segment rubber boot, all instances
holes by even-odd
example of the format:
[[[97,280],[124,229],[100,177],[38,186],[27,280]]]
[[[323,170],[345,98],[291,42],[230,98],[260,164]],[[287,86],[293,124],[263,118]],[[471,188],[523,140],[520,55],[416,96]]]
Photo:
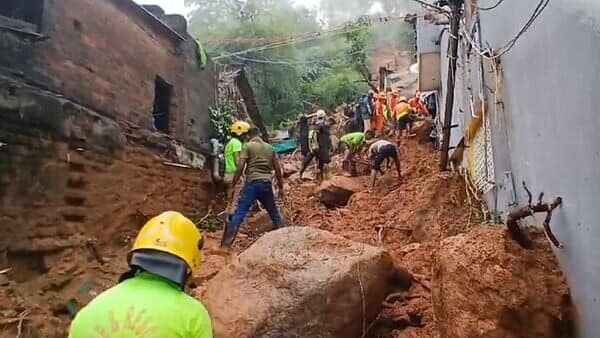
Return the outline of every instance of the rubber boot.
[[[234,242],[237,235],[238,229],[233,228],[231,224],[231,217],[230,215],[226,218],[225,225],[223,235],[221,243],[221,248],[227,248],[227,249],[231,248]]]

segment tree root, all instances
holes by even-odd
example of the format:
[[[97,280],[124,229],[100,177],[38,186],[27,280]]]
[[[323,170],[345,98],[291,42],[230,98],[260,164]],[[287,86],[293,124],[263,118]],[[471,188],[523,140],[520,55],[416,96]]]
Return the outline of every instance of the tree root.
[[[525,182],[523,182],[522,185],[528,196],[528,205],[510,213],[507,218],[507,225],[509,233],[512,239],[518,242],[520,246],[526,249],[533,249],[533,242],[520,226],[519,221],[527,217],[532,216],[536,213],[546,212],[547,214],[543,225],[545,233],[554,246],[561,249],[563,246],[554,235],[550,226],[553,211],[562,204],[562,197],[557,197],[551,204],[543,203],[544,192],[542,192],[538,197],[537,204],[532,205],[532,195]]]

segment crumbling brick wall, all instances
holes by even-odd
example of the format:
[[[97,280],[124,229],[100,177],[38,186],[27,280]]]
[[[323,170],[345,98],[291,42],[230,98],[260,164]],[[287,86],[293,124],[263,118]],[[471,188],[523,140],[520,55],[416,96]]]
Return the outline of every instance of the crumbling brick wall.
[[[149,214],[171,209],[187,212],[195,212],[208,204],[212,197],[209,174],[202,171],[165,166],[162,162],[174,159],[162,156],[169,151],[169,144],[161,141],[160,137],[142,129],[130,128],[65,99],[26,85],[0,78],[0,115],[3,119],[0,125],[0,230],[0,265],[4,266],[6,258],[33,255],[46,256],[65,249],[83,246],[86,240],[97,236],[102,229],[121,226],[127,228],[129,217],[138,213]]]
[[[36,58],[37,72],[36,76],[43,83],[49,84],[51,89],[90,106],[109,116],[123,118],[150,127],[153,108],[155,75],[159,76],[174,86],[174,95],[171,107],[171,126],[177,126],[176,118],[181,110],[182,73],[183,59],[179,56],[178,45],[179,41],[153,30],[146,22],[123,6],[118,5],[119,1],[75,0],[63,0],[49,3],[46,7],[42,32],[50,38],[46,41],[36,44],[37,49]]]
[[[0,58],[4,67],[0,72],[21,76],[28,82],[50,90],[93,109],[102,115],[120,120],[128,120],[148,129],[152,129],[152,115],[154,100],[155,77],[159,76],[173,86],[173,95],[171,99],[169,127],[170,134],[185,141],[197,143],[210,137],[210,126],[207,107],[214,102],[217,75],[213,65],[201,70],[197,63],[194,45],[189,36],[179,34],[128,0],[63,0],[46,2],[40,31],[47,39],[33,43],[22,36],[9,33],[0,33],[1,44],[4,52]]]
[[[97,293],[113,285],[118,275],[125,271],[126,256],[134,236],[149,217],[167,210],[177,210],[198,221],[215,199],[209,174],[205,171],[167,166],[164,161],[173,162],[171,140],[162,134],[116,121],[52,93],[0,76],[0,222],[0,268],[12,268],[2,275],[0,291],[0,311],[10,317],[16,309],[30,309],[33,321],[28,321],[25,337],[65,337],[71,317],[69,305],[75,298],[78,308],[88,300],[78,299],[81,289],[90,287]]]

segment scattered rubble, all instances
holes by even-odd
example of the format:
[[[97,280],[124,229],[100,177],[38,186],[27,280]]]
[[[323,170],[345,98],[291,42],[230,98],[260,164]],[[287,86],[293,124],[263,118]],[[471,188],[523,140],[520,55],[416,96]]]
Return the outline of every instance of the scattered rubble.
[[[370,327],[368,337],[446,337],[438,331],[438,327],[452,326],[459,318],[449,317],[447,323],[441,323],[436,317],[432,300],[432,292],[444,286],[435,284],[440,280],[433,278],[435,263],[449,253],[439,250],[443,244],[466,235],[472,243],[477,243],[478,257],[469,257],[465,264],[472,264],[474,269],[507,265],[506,257],[512,258],[521,274],[514,275],[512,280],[524,289],[519,291],[508,285],[504,294],[508,298],[542,297],[530,304],[527,314],[535,318],[558,318],[565,322],[559,332],[570,332],[549,337],[574,337],[568,326],[571,310],[569,306],[559,307],[557,301],[569,299],[563,277],[544,237],[536,238],[535,249],[530,251],[521,249],[511,238],[503,225],[491,227],[481,224],[481,217],[476,217],[479,205],[471,205],[464,178],[454,174],[438,173],[436,156],[427,145],[415,138],[403,141],[401,152],[404,180],[400,184],[391,172],[381,178],[373,192],[367,192],[365,187],[352,195],[347,205],[333,209],[326,208],[315,196],[315,183],[295,182],[290,185],[289,200],[285,205],[284,212],[291,224],[306,225],[326,230],[352,240],[385,248],[393,257],[395,265],[405,267],[412,278],[409,290],[401,282],[396,282],[392,291],[382,304],[382,311]],[[470,292],[467,298],[462,298],[468,311],[470,302],[475,302],[487,290],[481,290],[479,281],[458,275],[458,271],[444,276],[444,283],[469,290],[480,290],[481,294]],[[504,280],[500,274],[492,286],[500,289]],[[456,299],[450,311],[459,312],[462,305]],[[533,281],[554,281],[548,285],[532,286]],[[499,312],[488,316],[499,322],[503,322]],[[464,335],[451,335],[447,337],[478,337],[477,333],[469,336],[466,330]],[[493,236],[487,236],[486,229],[492,229]],[[551,309],[543,310],[540,305],[546,305]],[[471,276],[479,276],[477,269]],[[533,334],[526,337],[543,337]],[[524,269],[535,264],[540,266]]]
[[[323,182],[321,186],[318,188],[317,195],[320,201],[326,206],[332,208],[346,206],[352,195],[365,189],[365,182],[360,178],[355,178],[340,176],[333,176],[330,180]]]
[[[542,231],[527,229],[535,244],[532,250],[525,250],[512,240],[503,226],[489,227],[481,224],[472,211],[480,206],[470,206],[463,177],[438,172],[436,154],[415,139],[403,141],[401,153],[404,180],[400,182],[390,172],[381,178],[372,192],[366,192],[365,177],[349,179],[340,175],[337,163],[333,167],[333,185],[347,191],[347,200],[333,209],[322,204],[317,184],[290,178],[282,210],[289,225],[311,227],[302,228],[306,236],[316,229],[329,231],[317,242],[297,247],[289,239],[294,228],[263,234],[272,229],[267,213],[257,212],[242,229],[234,250],[241,251],[256,243],[230,265],[231,258],[218,249],[220,232],[208,233],[203,268],[193,281],[194,292],[212,309],[217,333],[242,332],[239,336],[280,337],[282,330],[294,327],[308,337],[314,328],[324,326],[330,337],[360,337],[365,317],[367,337],[459,337],[478,336],[477,332],[488,332],[488,337],[573,337],[572,311],[566,286]],[[54,253],[39,253],[9,257],[11,270],[1,274],[0,299],[9,299],[0,305],[0,315],[11,322],[0,322],[0,336],[15,337],[20,323],[23,337],[64,337],[72,313],[101,291],[113,285],[125,266],[125,257],[136,231],[150,215],[162,210],[166,204],[182,210],[194,219],[200,219],[211,204],[209,191],[199,176],[189,177],[189,170],[169,169],[138,149],[132,149],[111,165],[112,173],[117,171],[131,179],[118,195],[105,193],[115,174],[91,173],[87,176],[94,184],[87,189],[90,205],[111,206],[88,213],[87,230],[93,244],[66,248]],[[371,293],[373,276],[392,275],[389,292]],[[365,294],[367,316],[362,317],[362,298],[356,274],[359,259]],[[340,272],[339,283],[327,284],[321,279],[327,268]],[[304,296],[289,293],[302,285],[334,285],[317,293],[312,287],[303,288]],[[268,302],[291,306],[269,318],[272,308],[262,306]],[[366,248],[362,255],[337,259],[343,252],[352,252],[357,246]],[[241,318],[252,312],[252,321],[227,325],[229,318]],[[396,268],[386,259],[368,261],[386,250]],[[323,311],[314,322],[306,320],[312,315],[305,310]],[[317,267],[318,273],[302,277],[301,271]],[[222,297],[220,287],[239,291]],[[166,169],[173,184],[156,178],[164,177]],[[373,267],[387,266],[384,273]],[[301,279],[295,284],[290,274]],[[349,334],[335,328],[353,330]],[[527,334],[517,336],[518,328]]]
[[[433,301],[437,322],[437,329],[442,337],[574,337],[569,290],[542,230],[532,230],[536,244],[534,249],[526,250],[508,238],[505,231],[498,227],[480,227],[470,232],[445,239],[442,243],[438,253],[432,281],[433,291]]]

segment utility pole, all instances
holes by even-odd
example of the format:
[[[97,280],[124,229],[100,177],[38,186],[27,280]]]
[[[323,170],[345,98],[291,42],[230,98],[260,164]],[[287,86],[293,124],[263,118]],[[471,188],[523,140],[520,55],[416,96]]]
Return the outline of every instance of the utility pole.
[[[449,0],[448,3],[451,8],[449,40],[449,59],[448,75],[446,97],[443,128],[442,133],[441,158],[440,163],[440,168],[442,171],[446,171],[448,167],[452,121],[452,115],[453,111],[457,64],[458,44],[459,29],[460,25],[461,9],[463,0]]]

